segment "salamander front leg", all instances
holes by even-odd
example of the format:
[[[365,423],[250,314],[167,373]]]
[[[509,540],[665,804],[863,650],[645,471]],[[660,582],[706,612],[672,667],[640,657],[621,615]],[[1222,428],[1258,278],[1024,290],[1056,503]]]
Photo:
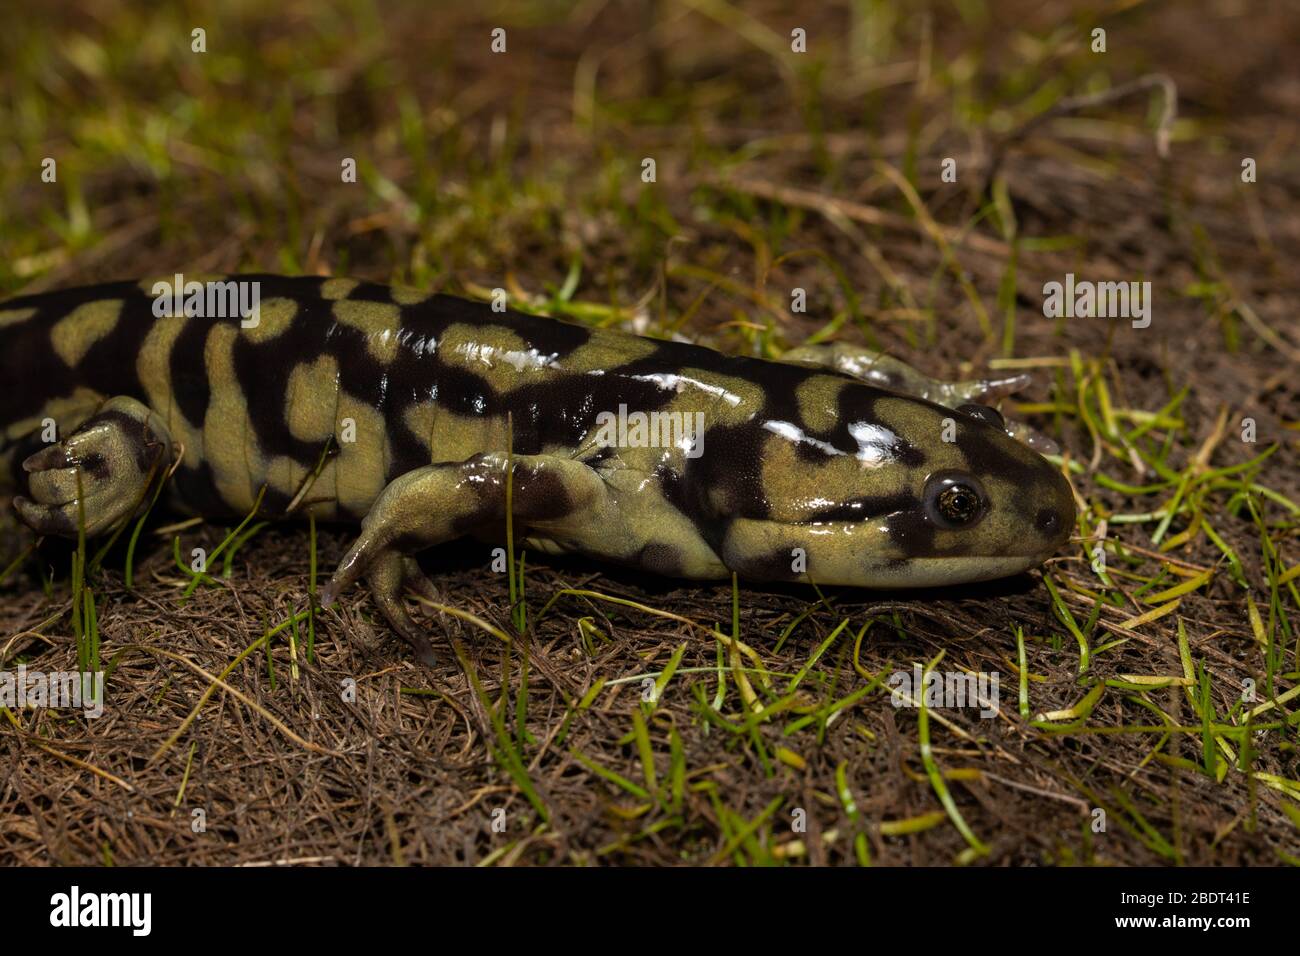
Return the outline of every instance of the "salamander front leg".
[[[87,537],[106,532],[137,512],[145,501],[152,482],[166,468],[171,456],[171,439],[165,426],[149,408],[132,398],[118,396],[107,401],[66,438],[35,453],[23,461],[31,497],[16,496],[13,503],[21,519],[38,534],[76,537],[82,519]]]
[[[815,366],[841,372],[875,386],[919,397],[956,410],[964,404],[986,404],[1020,391],[1032,382],[1032,376],[1024,374],[959,382],[946,382],[930,378],[909,365],[882,353],[843,343],[831,343],[798,347],[783,354],[780,361]],[[1051,454],[1059,451],[1056,443],[1020,422],[1007,421],[1004,426],[1008,434],[1041,453]]]
[[[930,378],[909,365],[886,354],[843,343],[831,343],[797,347],[783,354],[780,361],[811,365],[838,371],[879,387],[912,395],[950,407],[965,403],[986,402],[1010,395],[1030,384],[1033,378],[1026,374],[961,382],[946,382]]]
[[[426,633],[413,621],[402,602],[403,588],[410,587],[427,596],[435,596],[434,588],[410,555],[480,528],[495,526],[506,518],[507,455],[492,453],[475,456],[463,462],[424,466],[398,477],[385,488],[362,523],[362,531],[319,596],[323,607],[331,606],[341,592],[365,576],[377,605],[398,633],[426,659],[433,653]],[[602,479],[589,467],[577,461],[547,456],[517,456],[509,460],[514,517],[523,525],[554,530],[598,520],[594,512],[607,505],[608,491]]]

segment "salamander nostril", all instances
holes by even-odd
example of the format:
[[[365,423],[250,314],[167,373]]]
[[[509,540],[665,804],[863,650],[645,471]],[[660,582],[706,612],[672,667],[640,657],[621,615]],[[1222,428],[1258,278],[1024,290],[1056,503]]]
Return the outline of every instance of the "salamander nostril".
[[[1035,521],[1036,526],[1039,531],[1046,535],[1054,534],[1058,529],[1060,525],[1060,520],[1056,511],[1050,508],[1044,508],[1039,510],[1036,516]]]

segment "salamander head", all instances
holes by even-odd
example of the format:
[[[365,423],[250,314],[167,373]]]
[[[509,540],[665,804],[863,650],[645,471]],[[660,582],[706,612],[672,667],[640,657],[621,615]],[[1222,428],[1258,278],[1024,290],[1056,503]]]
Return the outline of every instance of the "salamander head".
[[[769,511],[760,518],[733,520],[724,543],[724,561],[732,568],[771,578],[805,577],[818,583],[884,588],[954,585],[1014,575],[1040,564],[1065,544],[1076,524],[1073,492],[1058,468],[1024,444],[1008,436],[996,410],[966,406],[957,411],[916,399],[854,386],[838,399],[839,435],[814,438],[782,422],[764,426],[785,441],[768,441],[764,449],[763,482]],[[799,571],[799,548],[807,567]]]

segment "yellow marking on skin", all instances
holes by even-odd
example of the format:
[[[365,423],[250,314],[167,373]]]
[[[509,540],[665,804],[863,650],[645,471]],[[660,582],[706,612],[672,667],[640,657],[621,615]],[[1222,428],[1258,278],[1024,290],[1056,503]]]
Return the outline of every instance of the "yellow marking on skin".
[[[826,525],[805,525],[741,518],[730,524],[721,550],[724,560],[734,561],[763,556],[789,556],[793,572],[795,557],[794,548],[803,549],[807,572],[793,575],[791,579],[826,584],[852,584],[868,578],[877,566],[907,555],[892,542],[880,521]]]
[[[839,398],[841,391],[849,384],[843,380],[829,376],[814,376],[801,383],[796,390],[796,398],[802,419],[810,430],[821,432],[825,432],[835,427],[839,419]]]
[[[321,297],[327,300],[338,300],[345,299],[359,284],[357,280],[341,278],[333,278],[326,281],[321,285],[320,292]]]
[[[310,470],[297,462],[292,457],[280,455],[269,459],[266,463],[265,480],[271,489],[291,498],[295,495],[304,479],[310,474]]]
[[[399,345],[401,314],[398,306],[380,303],[345,300],[334,303],[333,314],[339,323],[359,330],[365,335],[369,353],[383,364],[390,364],[396,356]]]
[[[428,443],[431,463],[462,461],[482,451],[505,448],[507,439],[506,420],[499,417],[471,417],[459,415],[439,406],[433,402],[425,402],[407,408],[404,414],[405,423],[422,442]]]
[[[656,543],[670,545],[675,549],[676,573],[685,578],[702,579],[724,576],[726,572],[713,550],[704,540],[695,524],[662,496],[656,483],[647,487],[646,482],[652,480],[648,471],[633,467],[614,471],[605,478],[617,504],[617,521],[606,522],[592,529],[593,540],[587,546],[597,552],[636,555],[647,545]]]
[[[337,497],[340,506],[359,514],[365,514],[386,484],[386,462],[389,458],[387,431],[383,416],[378,409],[343,392],[339,398],[336,434],[340,436],[338,456],[334,460]],[[348,418],[354,422],[353,441],[344,440],[344,422]]]
[[[602,371],[646,357],[655,351],[656,343],[652,340],[601,330],[595,330],[588,341],[576,348],[567,356],[557,361],[556,366],[567,371],[576,372]]]
[[[175,342],[189,321],[207,321],[176,317],[155,320],[141,346],[136,362],[137,375],[143,386],[149,406],[160,416],[173,439],[180,442],[184,448],[183,464],[195,469],[201,464],[204,449],[201,423],[189,422],[176,406],[170,368],[170,357]]]
[[[26,321],[36,314],[37,309],[33,308],[28,309],[10,310],[0,311],[0,328],[20,323]]]
[[[873,412],[878,424],[894,433],[920,445],[926,456],[924,469],[927,473],[943,469],[968,469],[968,462],[956,443],[943,441],[945,419],[952,418],[958,429],[966,427],[960,416],[942,409],[935,409],[908,398],[889,396],[878,398],[873,405]]]
[[[720,424],[738,424],[749,420],[760,411],[765,403],[765,394],[762,385],[744,379],[687,367],[677,371],[667,372],[651,378],[665,387],[677,389],[677,394],[665,410],[684,414],[703,412],[705,429]]]
[[[295,516],[313,515],[319,519],[334,519],[338,517],[336,475],[336,463],[334,459],[327,460],[313,481],[312,474],[316,466],[315,462],[307,468],[291,460],[289,465],[284,464],[285,459],[275,458],[270,465],[274,486],[289,496],[291,500],[297,497],[305,484],[310,485],[294,512]],[[286,476],[293,479],[286,484]]]
[[[777,522],[794,522],[807,520],[811,515],[862,497],[888,497],[910,491],[919,492],[925,471],[894,464],[883,467],[865,467],[862,461],[850,454],[833,455],[816,461],[803,460],[798,452],[799,442],[774,434],[765,442],[761,456],[762,482],[771,509],[770,519]]]
[[[285,412],[288,430],[295,439],[311,442],[323,442],[335,433],[335,416],[338,397],[338,381],[339,371],[337,361],[331,355],[322,355],[311,363],[299,362],[290,373],[286,389]]]
[[[504,326],[456,324],[448,327],[438,345],[438,354],[443,362],[465,369],[482,378],[498,393],[505,393],[536,378],[531,377],[555,363],[554,357],[530,346],[517,334]]]
[[[280,296],[260,303],[258,315],[259,319],[257,324],[243,329],[243,335],[250,341],[260,344],[270,341],[287,330],[298,311],[299,305],[292,300]]]
[[[47,400],[36,415],[7,425],[3,433],[6,440],[15,440],[40,430],[47,418],[55,420],[59,437],[64,437],[77,427],[102,404],[106,396],[84,387],[77,387],[71,395]]]
[[[390,288],[390,293],[394,301],[400,305],[414,305],[426,301],[434,294],[426,290],[422,290],[409,287],[395,286]]]
[[[74,366],[81,360],[94,344],[110,333],[117,323],[121,312],[123,300],[98,300],[83,304],[57,322],[51,331],[51,343],[56,353],[70,366]]]
[[[210,389],[210,399],[203,426],[203,454],[212,470],[215,488],[227,505],[236,510],[250,510],[257,495],[254,476],[265,472],[249,418],[245,396],[235,371],[232,351],[239,334],[238,326],[214,325],[206,340],[204,358]]]
[[[336,464],[331,463],[321,474],[310,490],[307,498],[300,510],[303,514],[313,515],[317,518],[331,520],[339,518],[336,481],[337,475]]]
[[[574,454],[580,458],[594,454],[610,436],[627,443],[626,447],[614,446],[620,461],[653,470],[658,464],[680,469],[692,440],[716,425],[740,424],[752,420],[766,402],[762,386],[748,380],[695,368],[685,368],[635,374],[634,379],[660,387],[671,396],[661,408],[643,412],[634,408],[628,409],[626,418],[620,422],[620,408],[596,409],[596,413],[609,413],[611,425],[626,425],[626,434],[610,435],[611,430],[598,419]],[[706,443],[704,454],[710,453]]]

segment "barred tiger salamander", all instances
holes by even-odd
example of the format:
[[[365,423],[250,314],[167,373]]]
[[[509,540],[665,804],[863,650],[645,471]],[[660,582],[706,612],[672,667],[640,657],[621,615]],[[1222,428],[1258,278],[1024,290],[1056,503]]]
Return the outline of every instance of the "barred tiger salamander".
[[[11,495],[20,520],[42,535],[104,534],[141,511],[165,474],[176,505],[202,516],[246,515],[257,504],[262,516],[304,515],[360,523],[361,532],[321,595],[325,606],[362,576],[392,627],[424,653],[429,641],[403,605],[404,588],[432,591],[412,555],[431,545],[470,533],[501,541],[509,486],[513,519],[529,546],[549,552],[572,552],[687,579],[744,578],[883,588],[943,585],[999,578],[1036,566],[1060,548],[1075,525],[1073,493],[1059,470],[1010,432],[995,410],[980,404],[1023,386],[1022,377],[955,384],[932,381],[888,357],[842,345],[795,348],[779,362],[727,356],[705,347],[580,326],[451,297],[350,280],[249,275],[209,283],[192,298],[153,282],[118,282],[22,297],[0,303],[0,494]],[[256,291],[253,313],[221,309],[249,287]]]

